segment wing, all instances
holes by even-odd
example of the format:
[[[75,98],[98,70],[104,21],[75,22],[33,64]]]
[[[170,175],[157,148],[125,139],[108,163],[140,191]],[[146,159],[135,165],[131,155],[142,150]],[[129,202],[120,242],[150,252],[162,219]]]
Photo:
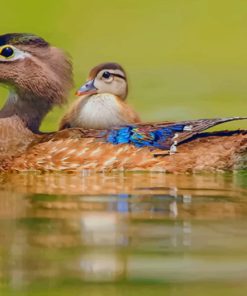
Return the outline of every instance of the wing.
[[[143,123],[128,125],[106,130],[98,130],[88,129],[72,128],[66,129],[61,131],[45,135],[38,141],[41,142],[54,141],[62,139],[96,138],[96,141],[110,143],[115,145],[122,144],[131,144],[137,147],[149,147],[154,149],[175,150],[175,146],[180,143],[211,127],[227,122],[236,120],[247,119],[247,117],[232,117],[228,118],[202,119],[189,121],[173,122]]]
[[[189,121],[175,122],[147,123],[121,127],[103,132],[101,136],[105,137],[106,142],[114,144],[132,144],[138,147],[149,147],[161,149],[173,149],[176,145],[209,128],[223,123],[236,120],[247,119],[247,118],[243,117],[232,117],[230,118],[202,119]]]

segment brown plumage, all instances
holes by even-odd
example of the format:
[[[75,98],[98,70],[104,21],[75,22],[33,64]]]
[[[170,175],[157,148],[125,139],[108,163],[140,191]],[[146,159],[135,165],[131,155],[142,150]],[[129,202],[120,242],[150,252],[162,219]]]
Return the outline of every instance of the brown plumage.
[[[128,85],[126,73],[122,67],[116,63],[104,63],[95,67],[90,71],[89,76],[85,85],[83,85],[77,93],[80,97],[75,102],[68,113],[62,118],[59,129],[69,128],[73,127],[101,129],[109,128],[130,123],[136,123],[141,121],[138,115],[126,102],[128,91]]]
[[[0,82],[6,84],[10,89],[10,93],[9,98],[0,112],[0,148],[2,152],[0,159],[5,158],[5,156],[11,157],[22,153],[31,142],[38,137],[40,124],[46,114],[51,110],[54,105],[60,105],[65,102],[69,91],[72,85],[72,68],[68,57],[59,49],[50,45],[43,39],[32,34],[17,34],[8,34],[0,36]]]
[[[97,139],[92,137],[83,139],[79,129],[77,136],[74,129],[73,136],[68,137],[68,134],[59,138],[57,134],[55,140],[50,139],[49,141],[34,146],[11,164],[11,168],[18,171],[27,170],[56,171],[76,171],[91,170],[99,172],[118,170],[139,170],[144,171],[146,170],[153,171],[179,173],[184,172],[192,172],[224,170],[247,169],[247,163],[246,158],[247,152],[247,131],[241,131],[214,133],[196,136],[196,139],[192,139],[178,147],[178,152],[171,155],[168,154],[156,156],[163,151],[158,149],[152,151],[147,147],[141,148],[137,148],[132,145],[124,144],[116,146],[106,143],[97,141]]]
[[[204,130],[212,126],[228,121],[241,118],[202,120],[173,123],[169,122],[134,124],[107,130],[68,129],[53,133],[45,134],[39,133],[39,126],[43,118],[54,105],[63,103],[71,86],[71,67],[67,57],[58,49],[51,46],[41,38],[28,34],[0,35],[0,81],[10,86],[12,91],[6,104],[0,112],[0,148],[1,152],[0,165],[0,170],[11,171],[40,170],[45,171],[72,171],[93,170],[98,172],[116,170],[143,170],[173,172],[190,172],[223,170],[246,169],[247,141],[247,131],[240,131],[200,134]],[[111,143],[126,143],[115,146]],[[178,152],[174,153],[178,144]]]

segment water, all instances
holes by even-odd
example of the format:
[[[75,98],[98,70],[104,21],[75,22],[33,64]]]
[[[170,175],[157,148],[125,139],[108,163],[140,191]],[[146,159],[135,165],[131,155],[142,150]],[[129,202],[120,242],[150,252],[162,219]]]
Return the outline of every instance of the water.
[[[233,174],[197,175],[177,175],[129,173],[126,174],[86,174],[82,175],[52,174],[23,174],[1,175],[0,188],[0,295],[94,295],[162,295],[166,293],[172,295],[247,295],[247,174]]]

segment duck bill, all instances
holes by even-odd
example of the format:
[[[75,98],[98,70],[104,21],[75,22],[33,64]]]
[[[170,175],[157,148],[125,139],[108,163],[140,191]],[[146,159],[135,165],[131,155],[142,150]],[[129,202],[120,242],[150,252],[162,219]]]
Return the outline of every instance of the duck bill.
[[[97,89],[94,85],[94,80],[89,80],[91,81],[87,81],[76,93],[77,96],[92,94],[96,94],[97,93]]]

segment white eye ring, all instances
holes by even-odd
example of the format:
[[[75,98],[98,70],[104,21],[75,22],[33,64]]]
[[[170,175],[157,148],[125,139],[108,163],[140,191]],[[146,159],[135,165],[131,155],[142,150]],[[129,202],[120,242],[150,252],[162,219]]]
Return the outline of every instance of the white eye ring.
[[[0,48],[0,53],[3,52],[1,51],[7,47],[10,47],[13,51],[13,53],[10,57],[6,57],[0,54],[0,62],[9,62],[17,60],[21,60],[31,56],[29,53],[22,51],[15,47],[11,45],[5,45],[1,47]]]
[[[112,76],[110,77],[106,79],[107,78],[102,78],[104,82],[109,83],[111,83],[113,81],[114,77]]]

